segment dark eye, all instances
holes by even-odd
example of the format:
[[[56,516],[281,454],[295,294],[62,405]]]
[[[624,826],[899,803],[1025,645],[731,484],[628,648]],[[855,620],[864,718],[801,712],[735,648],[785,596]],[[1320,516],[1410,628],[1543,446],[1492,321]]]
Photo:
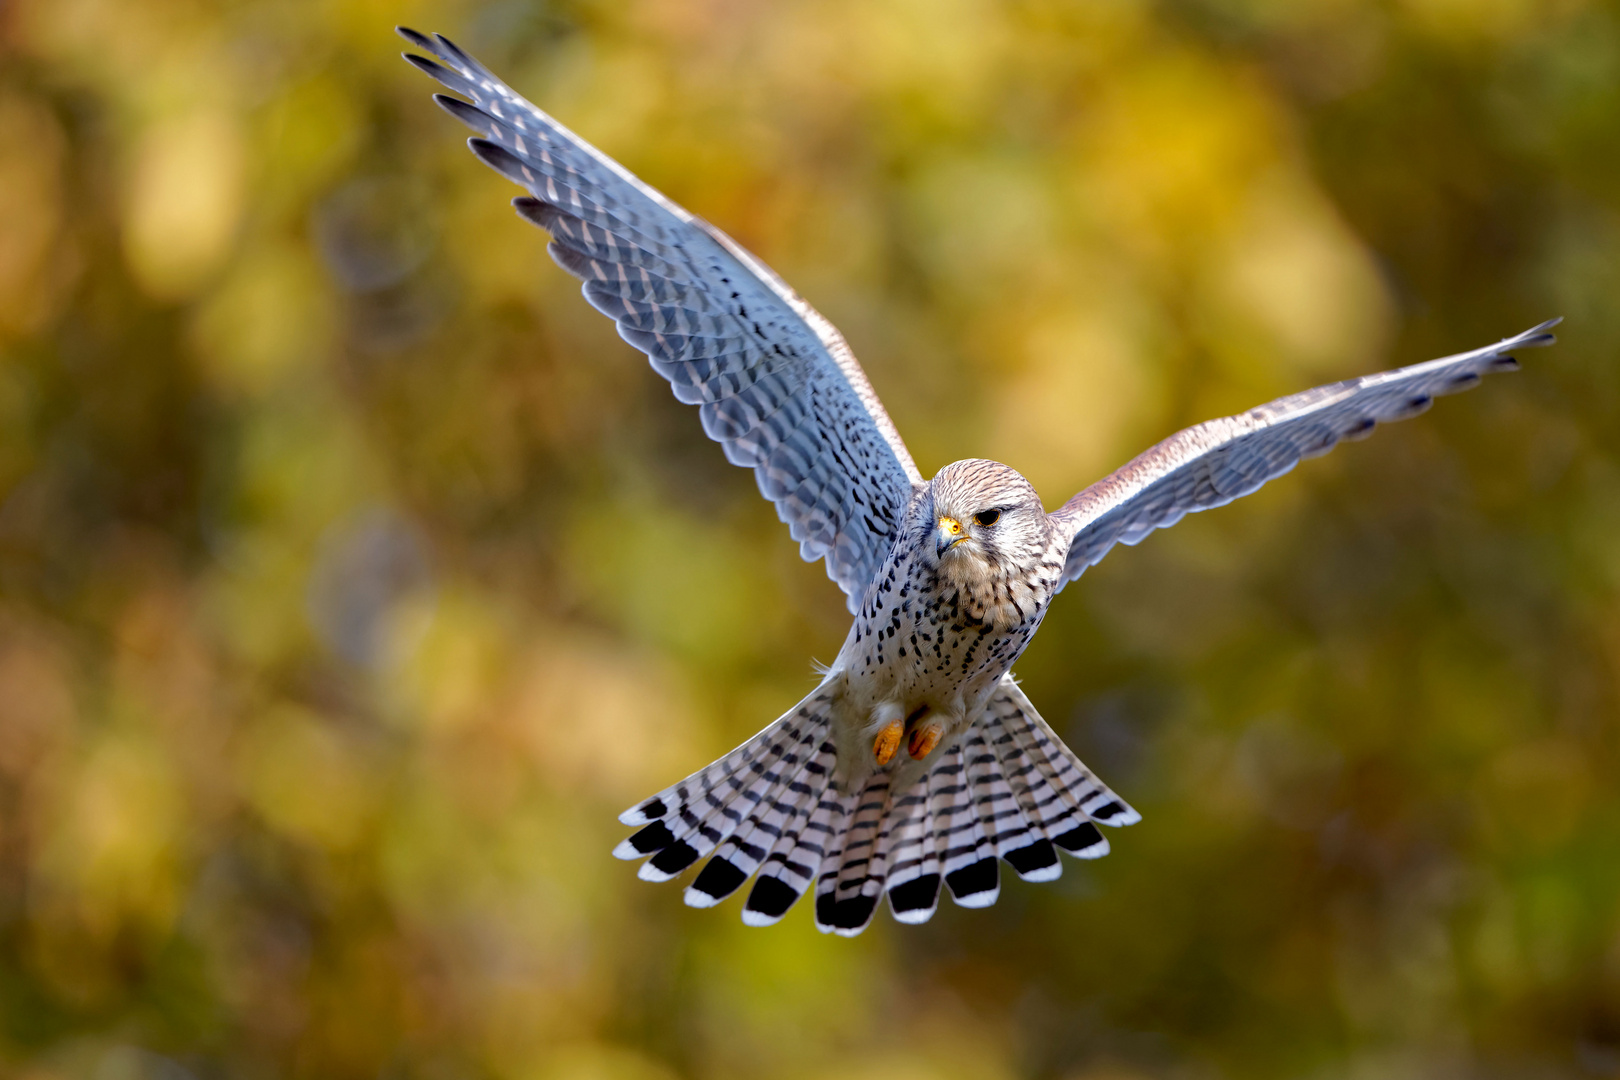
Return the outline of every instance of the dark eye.
[[[987,527],[994,525],[999,518],[1001,511],[994,509],[990,509],[978,513],[974,515],[974,520],[978,525]]]

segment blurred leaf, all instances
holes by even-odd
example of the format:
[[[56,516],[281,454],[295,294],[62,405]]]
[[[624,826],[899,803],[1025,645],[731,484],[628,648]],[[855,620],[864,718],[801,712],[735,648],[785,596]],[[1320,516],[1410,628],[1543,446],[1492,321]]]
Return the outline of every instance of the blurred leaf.
[[[387,1077],[606,1080],[760,1076],[1199,1078],[1614,1075],[1620,1056],[1620,543],[1620,153],[1620,6],[1613,0],[1177,0],[873,0],[751,5],[722,0],[271,3],[267,0],[17,0],[0,20],[0,1074],[34,1078]],[[768,260],[843,328],[926,471],[967,455],[1007,459],[1053,504],[1179,427],[1327,381],[1466,349],[1560,313],[1562,343],[1504,379],[1107,560],[1062,597],[1018,670],[1048,720],[1146,815],[1102,859],[1038,887],[1010,879],[991,910],[944,909],[920,929],[886,920],[854,942],[817,935],[805,904],[765,933],[741,926],[738,900],[697,912],[611,858],[621,809],[699,767],[791,705],[844,634],[843,597],[793,549],[777,517],[559,269],[398,53],[395,22],[449,32],[542,106]]]

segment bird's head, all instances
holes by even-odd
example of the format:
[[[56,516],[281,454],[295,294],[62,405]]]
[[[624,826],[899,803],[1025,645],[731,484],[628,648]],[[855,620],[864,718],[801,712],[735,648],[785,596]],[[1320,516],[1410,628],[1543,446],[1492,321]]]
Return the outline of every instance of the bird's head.
[[[946,466],[931,481],[933,537],[932,553],[951,577],[976,578],[1000,576],[1039,559],[1049,539],[1049,525],[1039,497],[1026,479],[1009,467],[990,460],[968,459]]]

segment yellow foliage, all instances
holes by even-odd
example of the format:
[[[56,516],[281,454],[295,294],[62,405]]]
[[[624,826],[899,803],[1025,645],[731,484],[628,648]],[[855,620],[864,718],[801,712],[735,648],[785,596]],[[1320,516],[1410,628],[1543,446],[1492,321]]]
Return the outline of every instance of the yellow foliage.
[[[0,1075],[28,1077],[488,1077],[509,1080],[1306,1076],[1610,1075],[1620,1059],[1620,784],[1620,379],[1619,10],[1613,0],[1077,0],[569,1],[14,0],[0,15]],[[747,472],[733,469],[510,209],[511,184],[478,165],[388,31],[398,21],[446,31],[558,118],[751,247],[843,329],[927,473],[957,457],[996,456],[1031,476],[1050,508],[1177,428],[1316,384],[1453,352],[1567,313],[1566,342],[1476,392],[1109,559],[1063,593],[1018,671],[1048,720],[1145,818],[1053,885],[1004,880],[999,905],[837,940],[817,935],[804,903],[773,931],[742,927],[735,902],[698,912],[612,858],[619,812],[744,739],[801,697],[848,627],[842,595],[796,549]]]

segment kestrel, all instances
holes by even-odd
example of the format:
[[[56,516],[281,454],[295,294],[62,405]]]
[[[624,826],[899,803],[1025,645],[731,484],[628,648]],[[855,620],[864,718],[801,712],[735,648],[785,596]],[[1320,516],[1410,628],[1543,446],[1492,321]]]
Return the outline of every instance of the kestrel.
[[[816,925],[824,931],[858,935],[886,893],[895,919],[918,924],[933,915],[943,885],[959,905],[981,908],[997,900],[1000,860],[1029,882],[1059,877],[1059,849],[1081,858],[1100,858],[1110,847],[1097,826],[1132,825],[1140,816],[1089,771],[1035,710],[1010,673],[1056,594],[1119,543],[1132,544],[1190,513],[1226,504],[1337,444],[1426,409],[1433,397],[1467,388],[1488,372],[1513,369],[1512,350],[1551,343],[1553,320],[1487,348],[1313,389],[1176,433],[1048,513],[1030,483],[1009,466],[986,460],[959,460],[925,480],[840,333],[764,265],[723,233],[680,208],[518,95],[447,39],[401,29],[401,36],[433,56],[405,58],[464,99],[435,94],[438,104],[479,134],[468,142],[477,157],[529,191],[513,201],[519,214],[551,233],[550,253],[684,402],[697,405],[704,429],[736,465],[750,467],[807,561],[823,559],[855,618],[841,650],[814,690],[741,747],[620,815],[637,830],[613,854],[644,861],[639,877],[667,881],[707,857],[684,893],[688,905],[710,907],[755,879],[741,915],[749,925],[770,925],[814,886]]]

